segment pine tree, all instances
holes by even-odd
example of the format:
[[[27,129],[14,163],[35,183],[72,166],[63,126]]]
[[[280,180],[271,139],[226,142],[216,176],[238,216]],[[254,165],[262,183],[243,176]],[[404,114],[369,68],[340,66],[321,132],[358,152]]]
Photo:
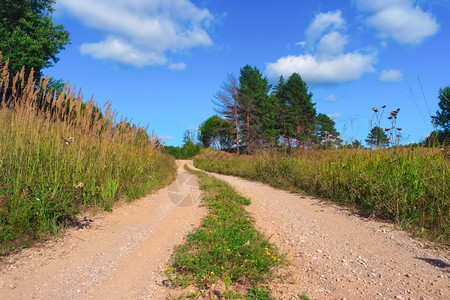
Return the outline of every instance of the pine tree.
[[[258,112],[260,116],[260,130],[261,134],[262,144],[271,147],[277,146],[280,134],[279,123],[279,106],[276,98],[274,95],[270,95],[261,99],[263,101],[257,104]]]
[[[441,111],[437,111],[435,116],[432,117],[433,121],[437,126],[441,127],[444,132],[450,132],[450,86],[447,87],[439,90],[439,101],[438,105]]]
[[[389,139],[386,134],[381,127],[377,126],[376,126],[371,129],[371,130],[368,135],[367,139],[365,140],[368,145],[373,148],[385,148],[389,146]]]
[[[271,123],[270,117],[264,116],[274,109],[267,93],[270,89],[267,78],[263,76],[261,72],[257,68],[246,65],[240,71],[239,84],[240,82],[239,95],[239,116],[242,123],[242,130],[243,134],[242,138],[244,141],[248,152],[252,152],[255,147],[261,146],[263,136],[270,136],[269,128]]]
[[[315,119],[315,126],[316,126],[314,135],[313,139],[315,144],[317,144],[326,149],[328,149],[340,143],[339,134],[335,127],[335,122],[329,117],[323,113],[319,113]]]
[[[316,111],[311,100],[312,96],[312,93],[308,92],[307,84],[304,82],[299,74],[294,73],[287,79],[286,88],[287,102],[289,106],[288,121],[290,124],[290,132],[293,138],[295,138],[296,142],[297,151],[299,151],[301,144],[306,142],[312,139],[312,135],[315,125],[315,119]]]
[[[291,136],[288,132],[289,128],[290,128],[288,120],[289,105],[287,100],[286,89],[286,82],[282,74],[279,79],[278,84],[275,86],[273,94],[276,99],[278,108],[278,123],[277,127],[280,135],[283,140],[283,145],[287,147],[290,143],[290,136]]]

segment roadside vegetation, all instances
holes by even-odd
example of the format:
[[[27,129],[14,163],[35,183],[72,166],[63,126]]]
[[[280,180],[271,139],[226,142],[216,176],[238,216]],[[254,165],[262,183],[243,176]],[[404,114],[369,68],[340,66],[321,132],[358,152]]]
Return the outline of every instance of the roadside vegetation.
[[[183,146],[164,146],[164,152],[171,155],[177,159],[192,159],[196,155],[200,154],[201,145],[195,142],[195,132],[192,130],[186,130],[183,135]]]
[[[209,287],[224,285],[226,291],[220,296],[230,299],[244,298],[255,299],[270,299],[270,289],[266,285],[274,276],[274,270],[288,262],[285,256],[262,234],[254,228],[253,221],[243,206],[250,204],[250,200],[239,195],[227,183],[201,172],[186,169],[198,177],[200,186],[203,192],[203,203],[209,210],[209,214],[203,221],[201,226],[188,236],[185,244],[177,246],[168,267],[164,270],[172,285],[186,287],[193,284],[199,290],[192,297],[208,292]]]
[[[450,86],[440,90],[438,95],[439,109],[431,119],[434,130],[423,142],[406,146],[401,144],[405,130],[399,125],[400,107],[389,111],[386,105],[372,108],[372,117],[369,121],[371,128],[364,142],[357,140],[342,141],[342,136],[335,128],[335,123],[327,115],[317,112],[307,85],[299,74],[293,73],[286,79],[281,76],[274,88],[257,68],[247,65],[240,69],[239,78],[230,73],[213,99],[218,114],[209,118],[199,126],[199,140],[205,148],[194,158],[195,166],[204,170],[238,176],[267,183],[275,187],[314,195],[358,208],[368,215],[393,221],[417,234],[447,244],[450,240],[450,170],[449,166],[450,148]]]
[[[320,151],[305,151],[298,155],[293,156],[268,151],[252,156],[242,156],[206,149],[194,159],[195,166],[204,170],[241,177],[266,183],[278,188],[301,192],[325,198],[362,209],[366,214],[393,221],[417,234],[446,244],[450,243],[450,169],[447,154],[440,149],[418,148],[398,148],[385,150],[351,149]]]
[[[106,104],[102,112],[95,104],[93,99],[83,103],[81,96],[67,86],[62,87],[60,93],[48,85],[49,77],[36,83],[33,72],[26,78],[24,69],[13,77],[8,72],[8,62],[4,66],[0,64],[0,243],[0,254],[4,254],[18,247],[25,247],[37,240],[41,240],[52,234],[57,234],[60,230],[73,222],[76,214],[84,209],[103,210],[110,210],[115,202],[120,199],[132,200],[149,193],[171,182],[175,175],[175,166],[173,158],[161,152],[159,139],[155,135],[147,135],[147,128],[132,125],[126,119],[117,121],[117,112],[111,110],[110,104]]]

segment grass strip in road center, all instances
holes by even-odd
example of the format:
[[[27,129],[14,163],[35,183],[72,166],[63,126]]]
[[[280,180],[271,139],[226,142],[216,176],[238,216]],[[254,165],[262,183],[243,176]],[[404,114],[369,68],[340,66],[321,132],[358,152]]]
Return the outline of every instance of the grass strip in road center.
[[[265,236],[254,228],[253,220],[245,210],[243,205],[250,205],[250,200],[236,193],[230,185],[220,180],[197,171],[192,170],[185,166],[187,170],[199,178],[200,187],[203,192],[203,203],[209,210],[209,214],[203,221],[201,226],[187,236],[187,241],[183,244],[176,247],[175,252],[165,273],[172,285],[186,287],[190,285],[195,285],[199,291],[206,291],[212,287],[225,286],[225,292],[221,295],[228,298],[237,298],[270,299],[270,289],[265,285],[274,277],[274,269],[287,264],[287,259]]]

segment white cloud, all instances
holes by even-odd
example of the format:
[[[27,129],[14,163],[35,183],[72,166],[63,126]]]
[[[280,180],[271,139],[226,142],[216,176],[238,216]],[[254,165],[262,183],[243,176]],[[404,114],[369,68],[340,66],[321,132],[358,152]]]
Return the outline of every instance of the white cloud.
[[[322,13],[317,14],[312,22],[307,29],[305,33],[306,39],[306,47],[311,48],[314,44],[322,35],[324,31],[332,31],[332,32],[337,30],[344,29],[346,25],[346,23],[342,16],[340,9],[334,12]]]
[[[321,57],[331,57],[339,54],[343,52],[345,46],[348,42],[348,38],[340,33],[336,31],[332,31],[321,38],[318,44],[317,49],[317,55]]]
[[[94,43],[86,43],[82,45],[81,51],[100,59],[107,59],[140,67],[155,64],[163,64],[167,61],[166,56],[168,51],[174,52],[198,46],[204,47],[211,46],[213,42],[206,30],[213,19],[211,13],[206,9],[200,9],[188,0],[156,0],[152,1],[144,0],[98,0],[94,1],[86,0],[58,0],[57,8],[77,18],[87,26],[100,31],[105,36],[105,40]],[[128,51],[132,52],[121,59],[120,55]]]
[[[373,65],[376,59],[376,53],[363,53],[362,51],[344,52],[345,48],[349,40],[348,36],[342,33],[346,28],[346,23],[338,9],[336,12],[319,13],[314,19],[305,32],[307,53],[296,56],[287,56],[279,58],[276,62],[267,64],[266,72],[270,78],[275,79],[282,75],[287,78],[294,72],[299,73],[308,84],[333,84],[353,81],[359,79],[365,72],[375,72]]]
[[[384,82],[399,82],[403,80],[403,76],[400,70],[392,69],[388,69],[390,70],[383,70],[380,75],[379,80],[379,81]]]
[[[342,114],[340,113],[333,113],[326,115],[332,119],[340,119],[342,118]]]
[[[362,10],[368,11],[372,14],[367,18],[367,23],[371,26],[377,29],[379,37],[383,39],[391,38],[395,41],[401,44],[419,44],[426,38],[433,35],[438,31],[439,27],[435,17],[429,12],[423,11],[418,5],[414,5],[414,2],[410,0],[356,0],[357,6]]]
[[[174,70],[185,70],[186,68],[186,64],[184,63],[174,63],[169,65],[169,69]]]
[[[160,64],[164,64],[166,60],[165,56],[160,53],[149,51],[141,51],[129,44],[125,43],[121,40],[110,37],[105,40],[98,43],[91,43],[83,44],[80,49],[82,54],[88,54],[98,59],[104,59],[116,61],[125,64],[141,67],[147,65]]]
[[[324,97],[324,101],[329,102],[335,102],[337,101],[337,97],[336,96],[332,94],[333,95],[330,95],[325,98]]]
[[[333,84],[353,81],[358,79],[366,72],[374,72],[373,64],[376,55],[355,53],[342,54],[331,59],[323,60],[319,60],[315,56],[308,54],[297,56],[289,56],[278,59],[277,62],[269,64],[267,70],[269,77],[276,78],[282,75],[287,78],[294,72],[300,74],[305,81],[310,84]]]

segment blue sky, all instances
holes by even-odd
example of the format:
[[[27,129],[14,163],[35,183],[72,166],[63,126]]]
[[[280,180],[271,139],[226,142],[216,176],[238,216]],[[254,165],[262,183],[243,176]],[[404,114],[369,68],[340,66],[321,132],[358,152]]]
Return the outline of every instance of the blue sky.
[[[370,130],[369,122],[372,118],[372,107],[387,106],[382,126],[389,126],[386,118],[391,110],[399,108],[398,126],[403,128],[403,143],[419,141],[433,130],[430,115],[436,114],[439,89],[450,85],[450,0],[374,0],[318,1],[282,0],[278,1],[162,0],[56,0],[54,22],[64,25],[71,34],[71,43],[59,55],[60,61],[45,72],[81,88],[86,100],[93,95],[99,105],[111,100],[113,107],[122,115],[142,125],[148,124],[169,145],[181,145],[184,130],[197,128],[202,122],[215,113],[211,100],[229,73],[239,76],[239,70],[246,64],[258,67],[274,85],[281,74],[287,77],[294,72],[299,73],[308,84],[318,111],[332,117],[344,140],[364,139]]]

